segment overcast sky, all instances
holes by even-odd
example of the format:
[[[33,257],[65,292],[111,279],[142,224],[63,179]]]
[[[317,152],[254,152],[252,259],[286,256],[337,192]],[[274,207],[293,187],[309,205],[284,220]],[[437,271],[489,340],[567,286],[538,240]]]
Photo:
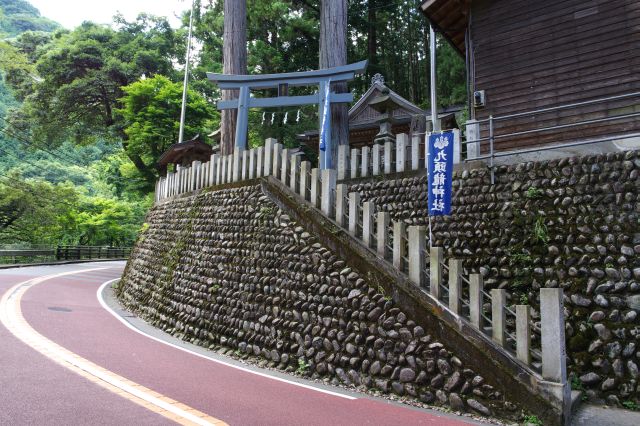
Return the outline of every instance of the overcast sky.
[[[33,5],[40,10],[41,15],[56,21],[68,29],[72,29],[87,20],[99,23],[111,23],[113,16],[119,12],[123,14],[127,20],[133,20],[139,13],[144,12],[159,16],[166,16],[173,27],[179,27],[179,20],[174,16],[190,7],[190,0],[61,0],[27,0]]]

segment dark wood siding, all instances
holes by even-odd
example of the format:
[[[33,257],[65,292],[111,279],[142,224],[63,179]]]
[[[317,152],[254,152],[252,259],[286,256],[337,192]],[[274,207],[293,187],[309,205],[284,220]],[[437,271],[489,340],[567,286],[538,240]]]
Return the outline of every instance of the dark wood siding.
[[[499,116],[640,91],[640,0],[479,0],[473,2],[470,23],[474,69],[471,82],[473,90],[486,90],[487,107],[476,109],[476,118],[482,120],[490,115]],[[631,99],[621,100],[541,114],[531,117],[514,119],[496,123],[496,135],[613,116],[640,111],[640,96]],[[496,140],[497,150],[578,139],[586,139],[609,134],[640,131],[640,116],[625,119],[530,135]]]

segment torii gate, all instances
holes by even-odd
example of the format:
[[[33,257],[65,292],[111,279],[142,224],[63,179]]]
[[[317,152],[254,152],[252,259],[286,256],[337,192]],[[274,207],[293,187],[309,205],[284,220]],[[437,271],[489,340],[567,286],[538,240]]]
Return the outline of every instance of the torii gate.
[[[221,101],[217,103],[217,110],[238,109],[235,139],[235,146],[243,150],[247,149],[248,114],[249,108],[282,107],[318,104],[319,112],[319,124],[321,131],[323,126],[323,113],[326,103],[349,103],[353,101],[353,95],[349,93],[340,93],[330,92],[330,83],[343,82],[351,80],[366,69],[368,62],[367,60],[356,63],[332,68],[311,71],[276,74],[252,75],[239,75],[207,73],[209,80],[218,84],[219,88],[225,90],[239,90],[239,99]],[[320,152],[320,169],[332,168],[331,155],[325,155],[331,152],[332,142],[329,130],[325,136],[325,150]],[[296,96],[288,96],[288,87],[305,86],[318,85],[319,89],[318,93],[312,95]],[[280,96],[268,98],[255,98],[251,96],[251,90],[264,89],[277,88]],[[328,113],[324,125],[325,129],[332,129]]]

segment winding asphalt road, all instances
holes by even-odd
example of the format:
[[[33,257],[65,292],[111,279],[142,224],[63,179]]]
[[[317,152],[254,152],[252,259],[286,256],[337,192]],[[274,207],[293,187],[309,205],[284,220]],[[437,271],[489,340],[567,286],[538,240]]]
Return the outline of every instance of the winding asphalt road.
[[[149,425],[170,424],[289,425],[394,425],[402,424],[453,425],[476,424],[470,419],[401,405],[332,387],[328,387],[280,373],[257,369],[178,341],[150,327],[128,314],[108,307],[114,302],[100,302],[99,290],[104,283],[120,276],[124,267],[124,262],[105,262],[0,270],[0,343],[0,425],[35,424]]]

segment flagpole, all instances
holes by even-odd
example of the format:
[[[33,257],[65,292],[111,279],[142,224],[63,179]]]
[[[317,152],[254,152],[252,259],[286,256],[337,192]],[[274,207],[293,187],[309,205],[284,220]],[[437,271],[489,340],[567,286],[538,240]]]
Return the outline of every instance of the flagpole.
[[[192,0],[189,23],[187,47],[185,65],[185,70],[183,86],[181,113],[180,119],[179,138],[178,143],[182,143],[183,141],[186,107],[187,93],[190,56],[191,47],[192,31],[193,18],[194,0]]]
[[[429,139],[430,139],[431,132],[426,132],[425,145],[425,160],[427,172],[427,176],[429,176],[430,170],[429,171],[430,161],[430,154],[431,156]],[[431,213],[428,207],[427,211],[428,217],[429,239],[429,249],[433,248],[432,247],[432,220]],[[430,190],[428,183],[427,184],[427,194],[429,198],[429,194]]]
[[[433,132],[440,131],[440,123],[438,119],[437,106],[437,78],[436,74],[437,70],[436,57],[436,34],[432,25],[430,25],[430,89],[431,115]]]

